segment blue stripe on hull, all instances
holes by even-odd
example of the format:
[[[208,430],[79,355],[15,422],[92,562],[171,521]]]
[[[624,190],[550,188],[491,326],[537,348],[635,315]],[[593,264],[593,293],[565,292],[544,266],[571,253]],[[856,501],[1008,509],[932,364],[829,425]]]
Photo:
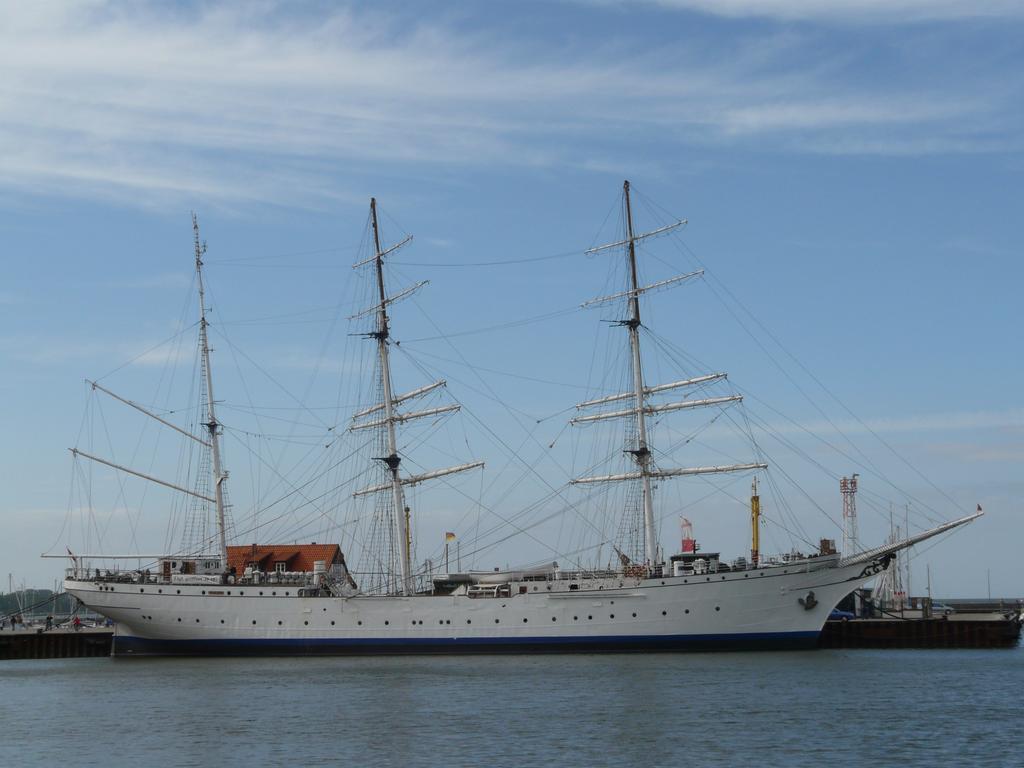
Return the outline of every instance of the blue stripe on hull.
[[[465,638],[321,638],[160,640],[128,636],[115,636],[112,653],[117,656],[175,655],[180,656],[276,656],[520,653],[617,652],[775,650],[816,649],[819,635],[816,631],[798,632],[703,635],[600,636],[595,637]]]

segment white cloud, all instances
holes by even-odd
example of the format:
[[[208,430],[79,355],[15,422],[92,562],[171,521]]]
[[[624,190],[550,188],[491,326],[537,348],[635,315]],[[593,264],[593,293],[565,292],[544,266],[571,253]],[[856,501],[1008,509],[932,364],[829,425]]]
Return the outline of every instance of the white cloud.
[[[1013,431],[1024,428],[1024,408],[1010,408],[1003,410],[960,411],[928,413],[910,416],[888,417],[881,416],[862,419],[834,419],[830,422],[822,420],[801,422],[785,421],[766,421],[764,428],[756,427],[756,433],[766,432],[786,436],[805,436],[809,434],[820,437],[830,437],[841,433],[849,437],[872,434],[885,435],[901,433],[944,432],[975,430],[986,430]],[[702,432],[702,438],[711,435],[737,435],[737,427],[720,423]],[[669,433],[677,437],[687,437],[687,433],[670,428]]]
[[[0,351],[13,360],[41,365],[60,364],[68,361],[87,360],[107,360],[113,363],[120,362],[125,364],[155,367],[190,363],[194,354],[193,345],[169,342],[154,346],[154,341],[133,343],[129,342],[104,342],[92,340],[80,341],[49,337],[23,337],[0,338]]]
[[[499,23],[470,32],[416,15],[400,17],[369,10],[312,11],[309,6],[201,4],[197,8],[84,1],[17,4],[7,7],[0,37],[0,185],[29,192],[99,197],[146,206],[165,206],[169,198],[237,206],[258,203],[324,205],[363,199],[347,193],[344,178],[385,168],[572,164],[583,169],[652,165],[640,148],[651,137],[670,143],[772,142],[788,149],[819,152],[888,154],[892,152],[973,151],[1002,148],[997,136],[975,141],[969,127],[984,124],[1008,97],[989,90],[964,97],[948,79],[933,91],[915,85],[846,83],[840,70],[852,64],[801,48],[808,42],[791,34],[747,38],[722,50],[694,37],[684,45],[647,44],[638,54],[628,30],[614,40],[583,39],[557,47],[505,35]],[[759,3],[730,0],[716,8],[747,12]],[[803,7],[781,1],[761,4],[765,10]],[[952,6],[897,0],[900,6]],[[882,6],[850,0],[844,6]]]
[[[975,443],[940,443],[927,445],[926,450],[935,455],[950,457],[960,461],[987,462],[999,463],[1003,462],[1024,463],[1024,447],[1017,445],[983,445]]]
[[[871,431],[880,434],[905,433],[927,431],[954,431],[978,429],[997,429],[1024,425],[1024,408],[1013,408],[1005,410],[965,411],[944,412],[896,417],[875,417],[862,420],[836,420],[831,423],[820,421],[805,423],[798,426],[791,424],[772,425],[770,431],[790,434],[807,431],[819,435],[840,432],[849,435],[867,434]]]
[[[1024,6],[1016,0],[692,0],[626,0],[627,3],[648,3],[668,8],[693,11],[732,18],[753,17],[788,20],[841,21],[859,21],[897,23],[1016,17],[1024,17]],[[616,0],[597,0],[597,2],[616,2]]]

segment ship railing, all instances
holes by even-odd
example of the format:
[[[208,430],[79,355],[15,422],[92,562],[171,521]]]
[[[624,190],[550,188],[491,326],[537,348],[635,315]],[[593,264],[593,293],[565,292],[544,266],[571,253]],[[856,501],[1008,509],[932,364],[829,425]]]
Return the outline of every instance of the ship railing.
[[[122,583],[133,583],[154,584],[162,581],[156,573],[136,570],[123,570],[111,568],[98,568],[74,567],[65,569],[65,578],[83,581]]]
[[[620,578],[624,575],[622,570],[610,569],[595,569],[593,570],[574,570],[576,571],[563,570],[559,571],[555,577],[556,580],[562,581],[566,580],[575,581],[593,581]]]

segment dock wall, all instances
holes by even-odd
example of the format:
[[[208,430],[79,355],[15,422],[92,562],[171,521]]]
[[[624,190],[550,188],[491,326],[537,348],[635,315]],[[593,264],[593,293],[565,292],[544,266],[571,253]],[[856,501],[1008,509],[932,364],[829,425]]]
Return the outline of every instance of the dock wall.
[[[69,658],[109,656],[113,632],[109,630],[84,629],[78,632],[59,630],[47,632],[21,631],[5,633],[0,632],[0,660],[17,659]]]

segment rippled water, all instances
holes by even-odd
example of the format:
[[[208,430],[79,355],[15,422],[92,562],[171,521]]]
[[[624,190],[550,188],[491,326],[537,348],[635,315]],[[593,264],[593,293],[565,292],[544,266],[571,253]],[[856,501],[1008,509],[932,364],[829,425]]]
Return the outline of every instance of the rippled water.
[[[398,766],[717,766],[740,762],[768,766],[870,765],[875,766],[1024,766],[1021,740],[1024,649],[996,651],[830,651],[785,653],[268,659],[96,659],[0,662],[0,764],[207,766],[215,764]]]

